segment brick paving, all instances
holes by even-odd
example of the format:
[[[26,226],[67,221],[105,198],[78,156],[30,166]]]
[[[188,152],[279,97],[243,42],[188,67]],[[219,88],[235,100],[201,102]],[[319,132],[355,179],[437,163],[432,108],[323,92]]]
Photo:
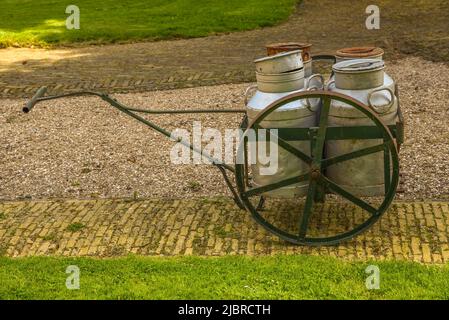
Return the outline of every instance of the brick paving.
[[[14,48],[0,50],[0,97],[29,97],[40,85],[48,85],[50,94],[83,89],[113,92],[138,92],[229,83],[249,82],[254,80],[252,60],[264,54],[264,45],[271,42],[288,41],[307,41],[314,44],[314,53],[331,52],[339,47],[370,44],[385,47],[388,59],[400,54],[414,54],[438,61],[449,61],[449,31],[447,24],[449,9],[444,0],[426,1],[413,0],[407,2],[387,0],[376,1],[381,8],[381,30],[369,31],[364,26],[366,6],[372,1],[343,0],[338,2],[327,0],[316,1],[304,0],[289,21],[276,27],[197,39],[116,45],[63,48],[53,50]],[[155,199],[138,201],[120,200],[64,200],[0,202],[0,255],[17,257],[39,255],[86,256],[119,256],[131,253],[145,255],[197,255],[306,253],[341,257],[345,259],[403,259],[426,263],[443,263],[449,261],[449,249],[447,235],[449,231],[449,202],[396,202],[385,216],[367,232],[339,246],[315,248],[289,245],[266,232],[253,221],[248,213],[240,210],[228,199],[186,200]],[[331,231],[340,228],[333,211],[349,225],[360,219],[356,211],[331,203],[323,207],[324,222]],[[353,14],[347,15],[348,6]]]
[[[447,234],[449,230],[449,202],[418,202],[414,203],[396,202],[384,216],[368,231],[354,239],[337,246],[309,247],[291,245],[271,235],[254,222],[248,213],[239,209],[227,198],[212,199],[180,200],[62,200],[7,202],[0,203],[0,254],[15,257],[42,255],[71,256],[96,256],[105,257],[131,254],[148,255],[266,255],[283,253],[290,254],[311,254],[340,257],[349,260],[386,259],[409,260],[424,263],[444,263],[449,261],[449,248]],[[325,224],[331,229],[340,228],[336,221],[361,220],[356,211],[341,207],[335,203],[328,203],[323,208],[330,218]],[[339,213],[330,215],[337,208]]]
[[[196,39],[115,45],[62,48],[53,50],[18,48],[0,49],[0,97],[29,97],[39,86],[47,85],[51,94],[84,89],[112,92],[138,92],[230,83],[250,82],[254,80],[252,59],[264,55],[264,46],[269,43],[283,41],[307,41],[313,44],[313,53],[332,52],[340,47],[360,45],[377,45],[386,49],[388,59],[402,53],[420,55],[432,60],[449,61],[449,29],[447,25],[449,10],[446,0],[422,1],[416,0],[406,1],[380,0],[375,2],[381,9],[381,30],[367,30],[365,26],[365,8],[373,1],[343,0],[337,2],[330,0],[304,0],[296,12],[287,22],[275,27]]]

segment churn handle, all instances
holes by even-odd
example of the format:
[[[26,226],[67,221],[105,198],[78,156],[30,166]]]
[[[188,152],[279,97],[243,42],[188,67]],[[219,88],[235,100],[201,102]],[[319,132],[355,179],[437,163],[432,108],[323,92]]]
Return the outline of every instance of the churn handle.
[[[314,74],[305,79],[305,84],[304,86],[307,91],[315,90],[320,89],[324,89],[324,85],[325,81],[323,76],[321,74],[315,73],[317,74]],[[309,85],[312,79],[315,79],[313,78],[318,78],[321,80],[321,84],[322,84],[321,88],[315,87],[317,86],[311,87],[309,87]]]
[[[333,85],[335,85],[335,80],[333,79],[331,80],[330,80],[327,84],[325,89],[328,90],[330,90],[330,86]]]
[[[375,89],[369,92],[368,97],[367,97],[370,108],[378,114],[384,114],[388,112],[392,107],[393,106],[395,101],[395,97],[394,93],[390,88],[386,87],[380,87],[382,88]],[[383,106],[380,108],[378,108],[383,110],[384,111],[380,111],[372,105],[371,100],[371,98],[374,93],[380,92],[383,91],[387,91],[390,95],[391,99],[389,103],[387,105]]]
[[[305,82],[304,87],[306,91],[310,91],[315,90],[324,89],[325,83],[324,77],[320,74],[316,73],[318,74],[314,74],[305,79]],[[321,88],[320,88],[316,86],[309,87],[311,80],[315,78],[317,78],[321,79]],[[307,109],[311,112],[315,112],[317,110],[313,110],[308,98],[306,98],[306,105]]]
[[[257,89],[257,84],[252,84],[254,85],[250,85],[245,91],[244,96],[244,105],[247,106],[249,98],[249,96],[252,90]]]

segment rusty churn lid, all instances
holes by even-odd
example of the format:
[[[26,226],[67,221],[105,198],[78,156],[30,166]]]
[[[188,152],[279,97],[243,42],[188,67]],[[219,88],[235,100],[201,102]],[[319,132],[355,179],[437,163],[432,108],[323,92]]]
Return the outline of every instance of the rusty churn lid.
[[[365,46],[367,47],[353,47],[340,49],[336,51],[336,57],[342,59],[342,60],[353,59],[357,59],[378,58],[382,59],[383,53],[384,55],[384,50],[378,47],[371,47]]]

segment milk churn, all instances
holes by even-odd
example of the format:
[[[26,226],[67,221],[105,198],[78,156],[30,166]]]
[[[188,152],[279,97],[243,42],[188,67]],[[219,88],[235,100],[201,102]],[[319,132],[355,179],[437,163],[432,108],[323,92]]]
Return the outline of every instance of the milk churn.
[[[358,59],[370,59],[383,60],[384,50],[378,47],[351,47],[349,48],[344,48],[337,50],[335,55],[337,63],[343,61]],[[384,82],[390,82],[394,80],[384,71]],[[394,81],[393,84],[394,86]]]
[[[314,75],[306,79],[304,77],[304,71],[300,51],[296,50],[260,59],[255,61],[257,71],[256,74],[257,84],[248,88],[245,94],[245,98],[255,91],[254,95],[250,99],[246,98],[245,103],[249,122],[253,121],[263,109],[273,102],[291,93],[304,90],[309,90],[324,84],[321,75]],[[316,125],[316,114],[319,104],[318,98],[309,100],[299,100],[288,103],[278,109],[265,118],[260,124],[264,128],[296,128],[311,127]],[[290,153],[278,146],[277,161],[277,172],[272,175],[260,174],[263,166],[256,155],[251,154],[251,158],[257,160],[251,166],[254,187],[273,183],[307,172],[308,166]],[[265,193],[264,196],[281,197],[291,197],[304,194],[307,190],[307,181]],[[294,146],[305,153],[310,155],[310,142],[288,141]],[[287,57],[297,55],[300,67],[293,63],[289,66],[293,71],[287,71],[288,65],[292,60]],[[266,73],[258,72],[266,70],[284,70],[277,73]],[[266,65],[271,62],[274,66]]]
[[[394,94],[394,83],[390,77],[385,77],[384,70],[385,66],[383,60],[373,59],[358,59],[339,62],[332,67],[336,77],[327,84],[329,90],[345,94],[354,98],[369,106],[380,118],[385,125],[391,125],[396,123],[398,110],[397,100]],[[383,153],[379,152],[333,165],[327,168],[326,175],[333,181],[352,193],[359,196],[375,196],[384,194],[384,170]],[[372,121],[359,111],[344,103],[337,101],[332,101],[329,114],[328,126],[373,126]],[[326,158],[337,156],[382,143],[382,140],[372,139],[368,140],[330,140],[326,142]]]
[[[270,56],[278,54],[282,52],[285,52],[297,50],[301,50],[301,52],[304,68],[304,74],[306,78],[312,75],[312,65],[311,48],[312,44],[307,43],[287,42],[285,43],[277,43],[266,45],[267,53]]]

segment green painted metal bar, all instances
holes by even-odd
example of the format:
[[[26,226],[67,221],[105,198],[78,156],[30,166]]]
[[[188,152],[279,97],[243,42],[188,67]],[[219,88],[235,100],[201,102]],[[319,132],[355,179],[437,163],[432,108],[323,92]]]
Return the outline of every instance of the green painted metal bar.
[[[134,108],[128,108],[128,110],[135,112],[141,113],[152,114],[190,114],[211,113],[246,113],[246,109],[203,109],[181,110],[153,110]]]
[[[305,141],[310,140],[311,137],[309,128],[278,128],[278,137],[283,140],[286,141]]]
[[[326,134],[326,140],[339,140],[362,139],[381,139],[384,137],[382,132],[375,126],[349,126],[345,127],[328,127]],[[278,128],[278,136],[285,141],[304,141],[310,139],[310,132],[309,128]],[[400,127],[399,124],[387,126],[392,133],[393,137],[399,136]]]
[[[377,145],[361,149],[356,151],[326,159],[325,158],[322,162],[322,167],[327,167],[335,164],[364,156],[375,153],[385,150],[385,144],[381,144]]]
[[[331,99],[328,97],[326,97],[322,100],[323,102],[319,118],[319,124],[318,129],[314,138],[316,137],[315,141],[313,144],[314,149],[310,151],[313,155],[311,171],[312,170],[311,176],[314,174],[313,170],[319,171],[318,174],[320,174],[321,170],[321,164],[325,142],[326,132],[330,107]],[[312,212],[314,200],[316,195],[315,194],[317,190],[317,181],[313,176],[310,180],[309,185],[306,202],[305,202],[302,219],[300,220],[299,229],[299,239],[304,239],[307,233],[309,222],[310,216]],[[315,166],[317,168],[312,168]]]
[[[323,103],[320,114],[319,127],[317,132],[316,145],[315,149],[313,153],[313,163],[314,163],[320,166],[323,154],[324,147],[326,139],[327,126],[331,100],[328,96],[323,99]]]
[[[371,214],[373,215],[377,214],[378,210],[367,203],[361,199],[358,198],[349,192],[345,190],[324,176],[319,177],[328,187],[330,189],[353,203],[358,206],[367,211]]]
[[[116,100],[112,98],[107,95],[101,95],[100,97],[104,100],[109,103],[116,108],[121,111],[133,118],[139,121],[153,129],[171,139],[171,132],[166,130],[147,120],[139,116],[128,110],[126,106],[120,103]],[[191,144],[181,139],[178,139],[177,142],[207,158],[209,160],[214,164],[218,164],[230,171],[234,173],[234,168],[226,164],[222,163],[222,161],[217,159],[206,153],[202,150],[197,148]]]
[[[316,202],[320,202],[320,203],[324,202],[325,196],[325,189],[322,185],[318,184],[317,185],[314,200]],[[311,127],[310,130],[311,139],[310,140],[310,145],[311,151],[313,154],[313,150],[315,150],[316,146],[316,142],[318,130],[318,127]],[[320,173],[324,175],[324,169],[325,168],[321,167]]]
[[[404,143],[404,126],[403,122],[397,122],[396,126],[394,131],[392,131],[394,138],[398,139],[397,140],[398,146],[399,146]]]
[[[248,156],[248,137],[246,136],[245,135],[243,144],[244,146],[244,162],[245,168],[244,173],[245,171],[244,179],[245,177],[245,183],[248,187],[250,186],[248,174],[249,169]]]
[[[41,97],[35,101],[39,102],[57,99],[67,97],[79,96],[88,95],[97,96],[111,105],[120,111],[135,119],[156,131],[162,134],[171,139],[171,132],[164,129],[134,113],[129,109],[133,109],[122,104],[115,99],[106,94],[90,91],[82,91],[78,92],[70,93],[54,96]],[[228,170],[235,173],[235,169],[232,166],[222,163],[222,161],[213,157],[202,150],[195,147],[191,144],[181,139],[176,140],[183,145],[191,150],[200,154],[209,160],[214,164],[219,165]]]
[[[326,136],[326,140],[339,140],[362,139],[382,139],[384,136],[382,132],[378,127],[374,126],[349,126],[347,127],[329,127]],[[395,125],[388,126],[392,134],[394,138],[397,130]]]
[[[385,194],[387,194],[388,190],[389,190],[391,181],[390,176],[390,155],[389,148],[387,144],[389,142],[385,141],[384,144],[384,180]]]
[[[317,186],[317,181],[315,180],[311,180],[309,184],[306,201],[304,207],[302,219],[300,221],[299,229],[299,233],[298,235],[299,239],[304,239],[307,233],[308,226],[311,213],[314,201],[315,194]]]
[[[134,112],[150,114],[189,114],[212,113],[246,113],[246,109],[195,109],[187,110],[189,109],[175,110],[174,109],[168,110],[153,110],[137,108],[130,107],[126,107],[127,110]],[[101,96],[104,94],[91,91],[79,91],[81,92],[76,92],[59,95],[50,96],[44,97],[37,99],[37,101],[44,101],[57,99],[66,97],[70,97],[86,95],[92,95]]]
[[[216,164],[215,166],[219,169],[228,187],[232,194],[234,202],[235,202],[237,206],[241,209],[245,209],[245,207],[240,198],[238,194],[227,175],[225,168],[221,165]]]
[[[102,93],[91,91],[78,91],[80,92],[75,92],[58,95],[48,96],[39,98],[37,101],[40,101],[38,102],[53,100],[68,97],[73,97],[77,96],[90,95],[97,96],[101,97]]]
[[[244,196],[247,197],[258,195],[262,194],[262,193],[278,189],[287,186],[304,181],[308,180],[311,174],[307,173],[306,174],[300,175],[290,178],[285,179],[278,182],[259,187],[257,187],[250,189],[243,193]]]
[[[404,120],[401,108],[401,104],[398,86],[397,82],[395,85],[395,94],[397,101],[397,110],[398,122],[396,123],[397,131],[396,139],[397,141],[398,148],[399,150],[402,143],[403,145],[405,136],[404,135]]]
[[[243,150],[244,154],[243,155],[244,159],[243,163],[244,167],[244,175],[245,183],[247,187],[250,187],[249,179],[248,174],[249,169],[248,158],[248,137],[244,135],[243,140]],[[240,126],[240,128],[244,133],[247,128],[248,124],[248,120],[247,115],[245,115]]]
[[[299,158],[306,163],[309,164],[312,162],[312,158],[307,155],[282,139],[274,133],[270,132],[273,135],[277,137],[278,141],[278,145],[283,148],[287,151],[293,154]],[[257,124],[252,125],[256,129],[261,129],[270,130],[264,128]]]

